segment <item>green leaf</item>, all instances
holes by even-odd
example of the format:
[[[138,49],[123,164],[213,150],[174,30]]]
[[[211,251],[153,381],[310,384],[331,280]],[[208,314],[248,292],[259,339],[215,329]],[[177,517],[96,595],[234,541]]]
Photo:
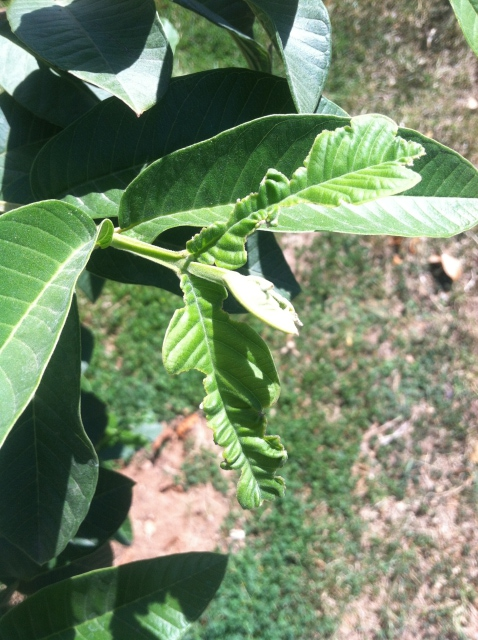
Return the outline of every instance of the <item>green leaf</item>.
[[[247,36],[252,39],[254,35],[253,32],[253,24],[255,19],[255,15],[244,0],[172,0],[177,4],[193,11],[205,17],[218,26],[223,26],[230,25],[239,32]]]
[[[126,476],[108,469],[100,468],[96,489],[88,512],[81,524],[75,536],[76,540],[81,539],[91,540],[95,546],[100,546],[112,537],[121,526],[127,517],[131,505],[134,482]],[[73,554],[69,552],[68,557],[78,557],[77,553]],[[76,543],[73,539],[71,546]]]
[[[2,486],[0,497],[0,534],[29,555],[35,562],[42,564],[57,556],[74,536],[89,509],[98,478],[97,458],[93,447],[86,435],[79,414],[80,382],[80,333],[77,307],[73,304],[57,345],[34,396],[20,417],[0,450],[0,482]]]
[[[99,570],[52,585],[38,592],[6,613],[0,620],[0,637],[10,640],[56,640],[70,638],[99,638],[106,640],[179,640],[191,623],[199,617],[215,594],[224,576],[227,562],[227,556],[210,553],[187,553],[140,561],[113,568]]]
[[[95,302],[100,296],[105,283],[105,279],[87,271],[83,271],[78,279],[77,284],[78,288],[82,290],[83,292],[91,302]],[[94,252],[93,256],[94,255],[100,252]]]
[[[314,113],[325,115],[332,115],[343,116],[348,117],[348,113],[332,101],[328,99],[322,95],[320,99],[319,103]]]
[[[88,0],[64,0],[60,3],[53,0],[13,0],[9,3],[7,14],[12,30],[18,38],[40,57],[55,67],[64,70],[81,79],[108,91],[120,99],[138,114],[150,108],[166,90],[172,68],[172,54],[155,9],[154,0],[103,0],[99,3]]]
[[[343,203],[358,204],[405,191],[420,181],[420,176],[406,167],[425,152],[419,143],[406,141],[396,136],[398,128],[393,121],[383,116],[367,115],[352,118],[351,125],[332,131],[325,131],[317,136],[303,166],[297,169],[290,180],[276,169],[269,169],[259,187],[258,192],[237,201],[228,223],[217,223],[206,228],[188,243],[187,248],[194,257],[227,269],[234,269],[243,265],[246,261],[245,238],[263,223],[275,225],[281,212],[300,204],[335,207]],[[262,290],[271,305],[275,293]]]
[[[329,116],[298,116],[288,115],[262,118],[218,135],[212,139],[172,154],[151,165],[126,190],[120,208],[120,225],[128,229],[126,234],[148,243],[167,228],[188,223],[206,227],[214,223],[226,224],[239,198],[249,193],[258,193],[261,178],[271,166],[289,177],[302,164],[319,133],[326,130],[332,131],[349,123],[348,119]],[[275,209],[275,225],[267,230],[298,232],[328,230],[354,233],[431,236],[456,234],[477,223],[478,171],[458,154],[438,143],[410,130],[402,129],[397,132],[411,144],[424,146],[427,155],[415,161],[414,170],[423,180],[402,196],[383,197],[374,204],[330,206],[302,203]],[[401,179],[394,179],[392,190],[399,190]],[[399,167],[399,172],[407,171],[406,167]],[[367,171],[358,176],[363,180]],[[384,122],[383,117],[378,117],[377,122]],[[200,164],[194,159],[200,155]],[[427,198],[439,196],[432,201]]]
[[[255,17],[248,5],[242,0],[173,0],[178,4],[204,17],[214,24],[227,30],[243,54],[250,68],[257,71],[271,72],[271,59],[267,50],[254,40],[252,25]]]
[[[90,91],[84,83],[71,76],[57,74],[23,48],[16,37],[12,34],[7,22],[0,25],[0,58],[4,62],[0,67],[0,86],[18,102],[37,116],[62,127],[66,126],[85,113],[99,102],[98,98]]]
[[[209,138],[222,131],[271,113],[288,113],[295,110],[286,81],[280,78],[243,69],[220,69],[172,79],[166,95],[157,105],[138,118],[123,104],[113,99],[104,101],[53,139],[38,156],[32,168],[31,183],[37,199],[62,198],[83,209],[92,217],[116,216],[122,191],[149,163],[171,152]],[[93,135],[92,131],[101,132],[101,146]]]
[[[27,204],[35,199],[30,186],[29,177],[31,166],[35,157],[46,141],[59,131],[57,127],[33,115],[7,94],[3,92],[0,96],[0,198],[12,204]]]
[[[15,545],[8,541],[6,538],[0,537],[0,581],[4,583],[15,582],[18,580],[29,580],[42,573],[45,570]]]
[[[0,407],[0,445],[4,442],[9,431],[31,399],[52,354],[66,318],[78,276],[82,271],[95,244],[97,229],[92,220],[82,212],[65,203],[52,201],[29,205],[0,216]]]
[[[252,235],[247,239],[247,262],[238,272],[244,275],[250,275],[262,277],[274,283],[275,289],[278,293],[290,300],[299,294],[301,289],[290,268],[278,243],[275,234],[258,232]],[[224,303],[224,309],[230,313],[245,312],[244,307],[238,303],[234,297],[229,296]]]
[[[393,196],[359,205],[341,205],[335,208],[301,204],[289,208],[281,213],[281,222],[277,229],[284,232],[329,231],[367,235],[394,235],[408,237],[448,237],[472,228],[478,223],[478,199],[458,198],[446,198]]]
[[[181,296],[181,292],[176,274],[170,269],[130,252],[118,250],[111,247],[105,250],[93,252],[86,267],[92,274],[118,282],[154,286]]]
[[[294,335],[298,335],[297,327],[302,325],[291,303],[275,291],[273,283],[263,278],[256,276],[245,276],[235,271],[226,270],[223,279],[224,283],[242,305],[250,312],[267,324],[278,330]]]
[[[383,116],[373,115],[365,115],[352,118],[351,125],[331,132],[323,132],[316,139],[311,150],[302,167],[295,172],[290,182],[291,195],[278,203],[278,210],[304,200],[312,203],[334,207],[342,203],[357,204],[374,200],[410,189],[420,181],[420,176],[407,167],[425,153],[423,147],[417,143],[407,141],[397,136],[398,128],[393,121]]]
[[[286,453],[278,437],[265,435],[266,421],[264,411],[276,401],[279,393],[279,385],[276,370],[266,344],[248,325],[230,320],[228,316],[221,308],[226,292],[223,286],[192,276],[185,275],[182,279],[182,287],[184,291],[185,307],[175,312],[167,331],[163,346],[163,358],[165,366],[169,373],[176,374],[195,368],[206,375],[204,383],[207,395],[203,402],[204,412],[213,431],[215,442],[224,448],[223,468],[240,470],[237,492],[238,501],[243,508],[254,508],[260,505],[264,499],[271,499],[284,493],[284,480],[274,474],[286,461]]]
[[[478,0],[450,0],[452,6],[455,12],[457,19],[468,43],[476,55],[478,56]]]
[[[119,223],[122,228],[136,227],[127,234],[149,243],[167,228],[182,225],[207,226],[215,221],[226,221],[231,214],[237,199],[258,191],[261,180],[271,166],[289,176],[304,160],[310,149],[315,138],[321,131],[345,125],[349,120],[332,116],[293,116],[268,116],[239,126],[198,144],[178,151],[154,163],[129,185],[122,199],[119,214]]]
[[[321,0],[283,0],[279,3],[275,0],[246,0],[274,42],[283,60],[288,82],[298,113],[315,113],[327,77],[331,55],[331,29],[328,13]]]

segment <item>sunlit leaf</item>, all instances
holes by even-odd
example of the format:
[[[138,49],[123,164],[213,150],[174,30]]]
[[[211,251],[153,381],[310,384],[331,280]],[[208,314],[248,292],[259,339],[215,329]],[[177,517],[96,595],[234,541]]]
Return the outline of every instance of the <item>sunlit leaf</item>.
[[[12,33],[6,21],[0,25],[0,58],[3,62],[0,66],[0,86],[13,97],[20,104],[37,116],[62,127],[66,126],[85,113],[100,101],[87,87],[84,83],[68,74],[60,75],[38,60],[21,46],[17,38]]]
[[[375,167],[370,150],[380,158],[382,152],[371,144],[374,135],[380,141],[382,124],[391,122],[382,116],[360,117],[355,123],[362,123],[360,136],[348,145],[349,128],[339,133],[323,174],[321,162],[326,156],[325,148],[334,138],[334,132],[348,124],[351,120],[330,116],[290,116],[268,116],[243,125],[197,145],[173,153],[148,167],[126,190],[120,209],[120,224],[130,228],[125,234],[149,242],[166,229],[193,221],[196,226],[206,227],[213,224],[229,224],[238,198],[259,193],[260,177],[273,167],[289,179],[303,163],[319,133],[329,131],[323,139],[325,147],[311,158],[318,168],[314,180],[319,180],[317,188],[305,189],[309,202],[295,200],[294,194],[275,207],[268,215],[274,218],[273,225],[260,227],[272,231],[301,232],[327,230],[352,233],[429,236],[454,235],[477,223],[478,171],[456,152],[414,131],[399,129],[400,142],[411,149],[425,148],[426,155],[414,160],[413,171],[406,166],[408,155],[396,147],[398,163],[391,168],[385,155]],[[363,133],[365,146],[356,157],[354,146]],[[382,148],[393,150],[397,140],[394,128],[389,130],[391,146]],[[338,204],[348,198],[355,199],[353,204]],[[293,179],[300,191],[300,173]],[[354,172],[348,172],[348,162],[353,162]],[[408,188],[403,195],[389,195]],[[379,197],[374,203],[366,203],[371,197]],[[201,157],[200,166],[193,157]],[[327,182],[319,182],[327,175]],[[339,173],[333,177],[330,171]]]
[[[128,107],[114,99],[104,101],[55,137],[39,154],[32,168],[31,182],[36,198],[43,200],[50,198],[64,199],[81,208],[93,217],[116,216],[122,191],[148,164],[171,152],[209,138],[222,131],[271,113],[291,113],[295,108],[285,79],[243,69],[219,69],[172,79],[166,94],[158,104],[138,118]],[[101,132],[101,145],[92,132]]]
[[[246,0],[257,16],[274,42],[283,60],[288,81],[298,113],[315,113],[327,77],[331,55],[331,28],[327,10],[320,0],[283,0],[279,3],[275,0]]]
[[[468,43],[476,55],[478,56],[478,0],[449,0],[452,6]]]
[[[116,567],[98,570],[46,587],[13,608],[0,619],[0,637],[10,640],[51,640],[73,638],[112,640],[151,640],[156,639],[179,640],[193,621],[199,617],[215,594],[223,578],[227,562],[227,556],[205,552],[180,554],[136,562]]]
[[[204,383],[207,395],[203,402],[204,412],[213,431],[215,442],[224,448],[224,468],[240,471],[237,493],[238,501],[244,509],[258,507],[264,499],[271,499],[284,493],[284,481],[275,473],[286,461],[286,454],[278,436],[265,436],[266,420],[264,411],[276,401],[279,391],[277,374],[268,348],[259,335],[246,324],[232,321],[221,308],[226,292],[222,286],[193,276],[183,276],[182,285],[184,292],[185,308],[175,312],[167,331],[163,346],[163,358],[167,371],[176,374],[195,368],[206,375]]]
[[[69,72],[79,78],[108,91],[124,102],[139,115],[151,107],[166,90],[172,67],[172,53],[156,12],[153,0],[64,0],[60,3],[53,0],[11,0],[7,10],[8,19],[15,35],[40,57],[55,67]]]
[[[79,413],[80,391],[80,329],[76,304],[73,304],[57,345],[32,399],[13,428],[0,451],[0,533],[32,558],[35,562],[42,564],[58,555],[75,535],[87,513],[95,490],[98,474],[96,453],[84,430]]]
[[[84,267],[95,244],[97,229],[92,220],[82,212],[65,203],[50,201],[26,206],[0,216],[0,407],[0,445],[4,442],[9,431],[33,396],[53,351],[67,316],[76,281]]]

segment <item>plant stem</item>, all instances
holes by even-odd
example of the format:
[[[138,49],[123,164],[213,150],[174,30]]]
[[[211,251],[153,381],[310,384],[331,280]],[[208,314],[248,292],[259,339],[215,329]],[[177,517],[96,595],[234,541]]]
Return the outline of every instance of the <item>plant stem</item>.
[[[109,246],[143,256],[148,259],[175,271],[179,274],[184,268],[186,260],[189,255],[187,251],[174,251],[152,245],[115,232]]]

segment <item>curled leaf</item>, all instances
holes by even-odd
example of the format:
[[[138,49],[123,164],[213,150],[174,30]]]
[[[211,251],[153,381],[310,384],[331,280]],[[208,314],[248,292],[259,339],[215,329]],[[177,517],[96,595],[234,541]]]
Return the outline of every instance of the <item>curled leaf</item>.
[[[279,393],[279,384],[276,370],[268,347],[256,332],[246,324],[233,321],[221,308],[226,292],[220,284],[187,274],[182,277],[181,285],[184,291],[185,307],[175,312],[167,331],[163,346],[163,358],[166,369],[174,375],[194,368],[205,374],[204,385],[207,393],[203,406],[207,420],[214,433],[215,442],[224,448],[223,468],[240,471],[237,493],[238,500],[243,508],[256,508],[264,501],[284,494],[284,480],[275,473],[286,461],[287,455],[278,437],[265,435],[266,422],[265,410],[276,401]]]
[[[273,283],[264,278],[256,276],[245,276],[235,271],[226,271],[223,278],[226,285],[240,303],[251,313],[274,328],[289,334],[298,334],[298,327],[302,325],[290,301],[274,290]]]

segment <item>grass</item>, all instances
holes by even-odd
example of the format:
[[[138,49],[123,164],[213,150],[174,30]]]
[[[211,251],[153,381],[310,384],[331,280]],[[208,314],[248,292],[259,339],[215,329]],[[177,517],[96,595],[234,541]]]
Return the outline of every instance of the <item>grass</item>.
[[[473,263],[478,253],[472,234],[447,241],[404,243],[396,253],[389,240],[323,234],[295,249],[296,272],[304,290],[295,303],[304,327],[294,342],[267,329],[261,331],[272,345],[282,380],[282,397],[270,413],[269,432],[281,435],[290,455],[283,472],[288,484],[286,497],[247,516],[232,511],[226,529],[239,521],[246,532],[246,547],[231,555],[227,576],[218,595],[202,619],[187,635],[187,640],[273,640],[339,638],[393,639],[406,637],[468,639],[478,601],[474,560],[477,497],[470,452],[477,441],[476,364],[473,357],[478,335],[468,315],[478,308],[478,290],[473,278]],[[446,2],[379,2],[328,2],[336,40],[327,95],[352,113],[377,110],[438,137],[472,159],[478,158],[478,142],[469,136],[476,115],[462,102],[472,90],[469,56]],[[164,420],[195,410],[203,395],[199,374],[169,378],[161,365],[161,344],[167,324],[180,299],[159,290],[110,283],[93,309],[83,301],[81,314],[100,339],[86,376],[89,384],[113,409],[115,422],[129,433],[144,421]],[[205,38],[203,28],[185,12],[174,6],[168,16],[178,25],[184,44],[176,72],[214,67],[215,60],[242,65],[228,36],[216,28]],[[427,270],[427,255],[445,250],[463,259],[466,274],[447,294],[440,290]],[[212,457],[204,451],[189,458],[183,470],[188,486],[206,481]],[[190,42],[198,46],[186,54]]]

